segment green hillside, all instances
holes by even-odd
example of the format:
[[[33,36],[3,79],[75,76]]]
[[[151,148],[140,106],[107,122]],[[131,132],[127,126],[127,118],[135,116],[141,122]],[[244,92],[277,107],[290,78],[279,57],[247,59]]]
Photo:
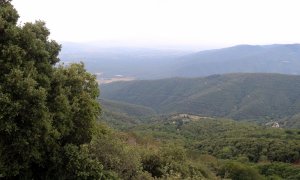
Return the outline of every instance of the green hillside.
[[[136,117],[145,116],[152,116],[156,114],[154,110],[151,108],[139,105],[132,104],[121,102],[109,100],[103,99],[101,99],[100,102],[103,108],[109,111],[119,112],[125,114]]]
[[[121,129],[133,126],[135,126],[143,122],[143,120],[147,117],[155,116],[156,114],[154,110],[150,108],[138,105],[137,105],[121,102],[102,99],[100,101],[102,108],[101,120],[102,120],[109,124],[113,127],[116,128]]]
[[[149,107],[162,114],[169,113],[181,113],[198,114],[206,116],[226,117],[238,120],[249,120],[261,122],[276,121],[280,121],[280,124],[289,127],[299,127],[298,119],[300,110],[300,76],[276,74],[228,74],[226,75],[215,75],[202,78],[176,78],[157,80],[120,82],[103,85],[101,87],[102,92],[101,96],[102,98],[125,102]]]

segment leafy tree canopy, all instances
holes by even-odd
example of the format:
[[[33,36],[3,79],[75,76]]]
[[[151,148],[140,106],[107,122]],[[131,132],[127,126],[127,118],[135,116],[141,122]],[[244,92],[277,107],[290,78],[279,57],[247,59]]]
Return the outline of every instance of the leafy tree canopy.
[[[0,7],[0,120],[0,175],[6,177],[46,178],[57,176],[61,178],[78,176],[83,177],[101,177],[102,166],[91,159],[82,145],[91,141],[95,122],[100,110],[97,98],[99,93],[97,83],[94,76],[86,72],[83,64],[73,64],[69,66],[56,65],[59,61],[58,55],[61,47],[58,43],[49,39],[50,32],[45,26],[45,22],[26,23],[21,26],[17,24],[19,16],[9,0],[0,0]]]

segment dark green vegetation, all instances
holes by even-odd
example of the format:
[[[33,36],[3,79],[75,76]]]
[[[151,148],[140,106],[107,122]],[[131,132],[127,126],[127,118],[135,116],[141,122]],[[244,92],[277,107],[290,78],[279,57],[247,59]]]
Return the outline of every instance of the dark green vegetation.
[[[200,114],[204,116],[224,117],[231,118],[238,120],[248,120],[263,123],[271,121],[278,121],[281,126],[288,127],[299,128],[300,96],[300,76],[275,74],[230,74],[226,75],[214,75],[203,78],[176,78],[157,80],[151,80],[124,82],[119,82],[102,85],[101,88],[102,91],[101,98],[108,99],[150,107],[158,113],[179,113]]]
[[[0,178],[7,179],[122,179],[139,180],[164,179],[168,180],[179,179],[231,179],[235,180],[254,179],[300,179],[299,159],[300,149],[299,145],[300,135],[299,130],[272,129],[250,124],[185,114],[157,116],[153,108],[157,111],[159,107],[148,108],[144,106],[108,100],[102,100],[104,108],[100,119],[99,91],[96,77],[86,71],[83,64],[71,64],[67,66],[57,64],[59,60],[58,55],[61,47],[56,42],[48,39],[50,33],[43,22],[39,21],[22,25],[17,25],[18,15],[9,0],[0,0],[0,155]],[[113,130],[101,123],[98,119],[103,120],[124,131]],[[167,95],[172,95],[173,91],[166,87]],[[288,123],[297,122],[296,117]],[[150,103],[156,102],[158,98],[154,98]],[[296,95],[291,91],[291,99]],[[168,80],[164,80],[169,86]],[[171,100],[175,96],[169,96]]]
[[[0,0],[0,7],[0,123],[0,177],[20,179],[61,179],[92,176],[98,179],[102,174],[102,165],[88,156],[90,156],[82,145],[91,141],[100,109],[97,100],[99,92],[95,77],[85,71],[82,64],[73,64],[67,67],[54,65],[59,61],[57,57],[61,47],[54,41],[48,40],[49,32],[44,23],[40,21],[33,23],[27,23],[22,26],[17,26],[18,14],[8,0]]]
[[[152,174],[152,176],[165,178],[166,169],[171,169],[176,173],[169,179],[181,179],[184,177],[192,177],[196,179],[206,178],[211,179],[219,179],[223,178],[236,179],[293,179],[295,180],[300,178],[300,168],[299,164],[300,154],[300,130],[287,130],[283,129],[262,127],[251,123],[239,122],[231,120],[211,118],[185,114],[177,114],[175,115],[166,115],[153,117],[138,123],[134,126],[130,125],[127,128],[122,125],[120,127],[125,132],[127,142],[150,149],[151,155],[143,156],[142,161],[143,169]],[[167,158],[170,162],[166,162],[165,156],[172,156]],[[167,171],[168,177],[172,171]],[[192,172],[198,172],[196,177]],[[110,119],[103,119],[110,123]],[[151,151],[161,149],[154,153]]]
[[[101,99],[100,102],[103,108],[102,115],[102,119],[103,119],[113,127],[119,129],[128,128],[128,127],[137,125],[144,121],[145,121],[150,117],[156,115],[155,111],[152,109],[147,107],[125,103],[107,100]]]
[[[300,74],[299,65],[300,67],[300,44],[294,44],[262,45],[264,46],[254,45],[240,45],[232,47],[212,50],[208,50],[197,52],[188,52],[164,50],[120,47],[118,48],[104,48],[103,45],[91,44],[75,44],[65,43],[63,49],[61,56],[62,60],[65,61],[84,59],[88,70],[95,73],[103,73],[101,77],[111,77],[115,75],[121,75],[133,77],[137,79],[155,79],[175,77],[193,77],[206,76],[215,74],[236,73],[272,73],[295,74]]]
[[[103,107],[107,110],[115,112],[119,112],[123,114],[129,115],[135,117],[147,116],[151,116],[155,115],[155,111],[153,109],[143,106],[126,103],[125,103],[114,101],[102,99],[101,98],[100,102]]]
[[[300,146],[299,142],[300,138],[300,130],[288,130],[273,128],[268,128],[248,123],[236,122],[232,120],[226,120],[195,116],[191,115],[182,114],[178,115],[160,117],[156,122],[145,125],[141,125],[137,127],[133,128],[135,132],[144,133],[150,132],[156,139],[165,140],[171,140],[174,142],[182,143],[192,151],[204,154],[210,154],[223,159],[229,159],[241,157],[251,162],[268,161],[278,161],[290,163],[294,163],[298,161],[300,157]],[[163,121],[159,119],[164,119]]]

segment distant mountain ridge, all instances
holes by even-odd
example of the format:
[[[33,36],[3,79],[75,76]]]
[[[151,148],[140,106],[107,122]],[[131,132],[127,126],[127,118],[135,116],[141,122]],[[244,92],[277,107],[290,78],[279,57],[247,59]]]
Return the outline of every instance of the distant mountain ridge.
[[[274,45],[240,45],[227,48],[213,50],[203,51],[182,57],[176,66],[173,72],[173,76],[184,77],[194,77],[205,76],[215,74],[238,73],[271,73],[294,74],[300,74],[300,69],[298,68],[300,65],[300,44],[276,44]]]
[[[300,44],[285,44],[263,45],[241,45],[225,48],[201,51],[193,53],[193,51],[167,50],[152,49],[117,47],[106,48],[103,46],[80,46],[80,44],[75,44],[69,43],[64,46],[60,56],[64,62],[77,61],[81,60],[85,63],[88,70],[94,73],[102,73],[102,77],[112,77],[115,75],[122,75],[126,77],[133,77],[136,79],[157,79],[175,77],[192,77],[207,76],[215,74],[238,73],[270,73],[293,74],[295,75],[300,74],[300,50]]]
[[[107,99],[145,106],[153,109],[157,112],[162,114],[171,113],[181,113],[198,114],[207,116],[232,118],[238,120],[248,120],[261,122],[278,121],[284,126],[295,127],[300,127],[300,76],[293,75],[271,74],[248,74],[243,74],[214,75],[203,78],[174,78],[158,80],[151,80],[111,83],[101,86],[101,97]]]

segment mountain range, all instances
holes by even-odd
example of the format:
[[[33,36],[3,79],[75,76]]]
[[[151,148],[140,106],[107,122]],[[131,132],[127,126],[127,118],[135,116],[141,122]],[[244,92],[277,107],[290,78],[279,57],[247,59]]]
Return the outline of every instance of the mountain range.
[[[300,74],[300,69],[298,68],[300,65],[300,44],[284,44],[282,45],[268,45],[262,46],[244,45],[240,45],[232,47],[220,49],[204,51],[199,52],[189,55],[181,57],[179,61],[174,68],[171,76],[188,77],[192,77],[205,76],[214,74],[237,73],[271,73],[294,74]]]
[[[172,50],[160,49],[117,47],[106,48],[94,45],[86,46],[79,44],[66,43],[59,57],[65,62],[83,61],[90,72],[99,74],[103,78],[109,78],[117,75],[121,75],[125,77],[131,77],[135,79],[155,79],[175,77],[192,77],[207,76],[215,74],[238,73],[270,73],[295,74],[300,74],[300,44],[286,44],[264,45],[239,45],[231,47],[211,50],[206,50],[197,52],[191,51]]]

